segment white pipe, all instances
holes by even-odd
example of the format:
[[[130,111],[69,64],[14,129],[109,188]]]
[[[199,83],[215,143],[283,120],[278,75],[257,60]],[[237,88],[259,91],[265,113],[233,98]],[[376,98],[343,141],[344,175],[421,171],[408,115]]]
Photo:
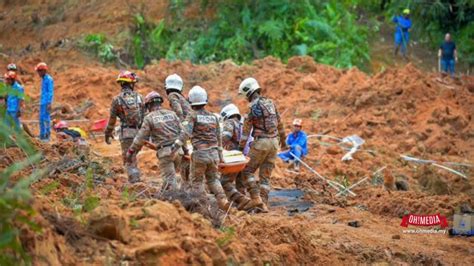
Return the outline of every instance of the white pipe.
[[[321,175],[316,171],[300,159],[292,153],[290,151],[290,156],[291,154],[294,158],[294,159],[298,161],[304,166],[308,169],[314,174],[326,182],[332,187],[338,191],[338,192],[342,190],[338,187],[338,186],[342,188],[342,189],[346,189],[344,186],[334,181],[328,179]],[[356,196],[356,194],[349,190],[348,191],[351,195]]]

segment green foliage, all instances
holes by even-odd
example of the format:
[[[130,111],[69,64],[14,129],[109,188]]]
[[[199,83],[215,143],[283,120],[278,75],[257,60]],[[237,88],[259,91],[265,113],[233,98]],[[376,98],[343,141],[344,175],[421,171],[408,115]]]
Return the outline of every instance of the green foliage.
[[[0,119],[0,145],[4,147],[14,145],[19,147],[26,155],[27,159],[14,163],[0,171],[0,265],[17,265],[21,263],[29,263],[30,259],[25,252],[19,239],[20,229],[26,227],[38,232],[41,228],[31,220],[35,213],[31,204],[32,196],[28,187],[45,171],[34,171],[30,176],[22,177],[17,182],[12,182],[12,178],[18,176],[21,171],[30,166],[38,163],[41,158],[41,154],[37,152],[25,137],[10,128]]]
[[[220,238],[216,239],[216,244],[221,248],[229,244],[235,236],[236,232],[234,227],[224,227],[220,229],[224,234],[224,236]]]
[[[126,204],[132,202],[136,200],[136,193],[130,193],[128,187],[125,187],[121,194],[122,204]]]
[[[40,193],[44,195],[47,195],[58,188],[60,184],[58,181],[54,181],[52,182],[40,189]]]
[[[88,196],[84,201],[83,209],[87,212],[89,212],[93,210],[97,207],[99,206],[100,202],[100,198],[96,196]]]
[[[63,199],[63,204],[67,207],[72,209],[74,213],[78,216],[85,212],[89,212],[93,210],[100,205],[100,198],[94,194],[94,169],[91,164],[86,171],[85,178],[85,182],[80,186],[75,189],[74,194],[70,196]]]
[[[337,182],[343,186],[345,188],[347,188],[351,186],[349,178],[345,175],[339,175],[335,177],[336,181]]]
[[[194,63],[204,63],[225,60],[230,58],[239,63],[243,63],[267,56],[275,56],[285,61],[290,57],[296,55],[310,55],[320,62],[344,68],[355,66],[362,67],[369,59],[369,48],[367,42],[368,28],[357,24],[355,16],[351,14],[346,4],[335,1],[328,2],[304,0],[299,1],[279,0],[258,1],[244,0],[218,1],[214,4],[217,11],[215,17],[208,21],[202,18],[192,20],[175,14],[181,14],[186,5],[181,1],[171,1],[169,8],[171,19],[163,20],[156,24],[149,22],[141,15],[136,15],[129,52],[134,55],[135,64],[140,68],[155,58],[165,58],[169,60],[190,60]],[[205,8],[209,5],[209,1],[201,1],[201,7]]]
[[[105,35],[101,34],[88,34],[80,44],[80,47],[90,52],[100,59],[103,62],[112,62],[116,60],[117,56],[111,43],[107,41]]]

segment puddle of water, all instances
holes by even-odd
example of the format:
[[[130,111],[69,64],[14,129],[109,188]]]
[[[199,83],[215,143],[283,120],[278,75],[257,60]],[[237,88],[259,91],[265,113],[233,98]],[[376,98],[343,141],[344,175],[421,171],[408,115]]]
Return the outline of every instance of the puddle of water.
[[[299,189],[284,189],[280,190],[274,190],[269,193],[269,207],[285,207],[287,210],[289,215],[291,216],[295,214],[304,212],[309,210],[314,204],[313,202],[303,200],[304,192]]]

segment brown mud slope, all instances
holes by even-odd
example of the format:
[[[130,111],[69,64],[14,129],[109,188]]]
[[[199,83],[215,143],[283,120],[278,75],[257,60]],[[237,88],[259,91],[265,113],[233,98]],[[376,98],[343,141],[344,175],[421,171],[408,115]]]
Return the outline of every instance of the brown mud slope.
[[[98,264],[128,262],[132,264],[212,264],[241,263],[262,264],[374,263],[394,261],[415,264],[457,264],[462,261],[474,259],[473,239],[451,238],[444,235],[402,234],[401,216],[410,213],[428,214],[440,213],[451,218],[461,207],[472,206],[474,193],[471,168],[464,166],[454,167],[468,176],[467,180],[441,169],[404,162],[398,155],[405,154],[433,160],[472,163],[474,152],[474,113],[473,80],[468,78],[455,82],[439,79],[434,75],[422,72],[410,65],[369,76],[357,70],[339,70],[315,63],[311,58],[292,58],[286,66],[272,57],[257,61],[251,65],[237,66],[229,61],[207,65],[162,61],[137,72],[142,77],[137,89],[144,94],[154,89],[163,94],[163,81],[167,74],[178,73],[185,79],[185,95],[193,85],[199,84],[208,90],[211,110],[218,112],[225,103],[236,102],[244,113],[247,109],[245,100],[237,96],[237,88],[243,77],[254,76],[259,80],[265,95],[275,100],[288,130],[294,117],[304,118],[304,129],[309,134],[321,133],[339,137],[356,134],[365,139],[364,150],[356,153],[350,162],[340,162],[345,152],[330,139],[310,138],[310,154],[306,161],[323,175],[331,179],[351,184],[368,175],[369,181],[354,189],[356,197],[335,197],[335,191],[305,169],[301,174],[288,173],[279,161],[273,175],[273,187],[299,188],[307,192],[305,198],[315,204],[309,211],[289,217],[285,208],[272,207],[270,213],[251,215],[241,212],[231,212],[222,225],[223,214],[190,213],[177,201],[165,202],[155,198],[157,190],[150,181],[160,182],[154,154],[144,149],[139,158],[145,182],[128,187],[120,162],[118,142],[109,147],[101,141],[90,141],[93,154],[84,162],[78,161],[72,146],[36,144],[46,153],[41,166],[51,168],[33,187],[38,221],[43,227],[41,234],[25,233],[22,239],[38,264]],[[95,103],[84,116],[92,120],[106,117],[111,99],[119,90],[114,81],[118,69],[80,62],[87,61],[79,53],[53,50],[48,56],[57,58],[51,66],[56,85],[55,104],[69,104],[74,108],[87,101]],[[22,79],[32,100],[27,106],[26,116],[34,118],[38,108],[33,104],[38,98],[38,79],[30,68],[40,57],[27,57],[18,61],[23,70]],[[21,158],[21,154],[11,147],[0,161],[2,167]],[[397,191],[394,184],[404,181],[410,191]],[[388,167],[378,175],[372,173],[383,165]],[[347,226],[350,221],[359,221],[359,228]],[[79,58],[73,62],[67,58]]]

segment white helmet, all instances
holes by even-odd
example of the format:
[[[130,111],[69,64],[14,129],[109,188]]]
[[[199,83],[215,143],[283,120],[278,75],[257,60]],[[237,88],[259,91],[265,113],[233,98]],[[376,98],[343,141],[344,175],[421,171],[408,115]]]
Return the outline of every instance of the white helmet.
[[[225,119],[227,119],[233,115],[237,115],[236,114],[240,115],[240,114],[239,110],[237,106],[233,104],[229,104],[222,108],[220,115]]]
[[[239,94],[246,95],[244,96],[248,97],[254,92],[260,90],[260,86],[255,78],[249,77],[251,78],[246,78],[246,79],[242,81],[239,87]]]
[[[189,101],[191,105],[192,106],[203,105],[207,104],[207,101],[208,99],[206,90],[199,86],[194,86],[189,92]]]
[[[182,78],[178,75],[177,74],[173,74],[173,75],[168,76],[165,81],[165,89],[167,90],[171,89],[175,89],[179,91],[182,91],[183,86],[183,82]]]

